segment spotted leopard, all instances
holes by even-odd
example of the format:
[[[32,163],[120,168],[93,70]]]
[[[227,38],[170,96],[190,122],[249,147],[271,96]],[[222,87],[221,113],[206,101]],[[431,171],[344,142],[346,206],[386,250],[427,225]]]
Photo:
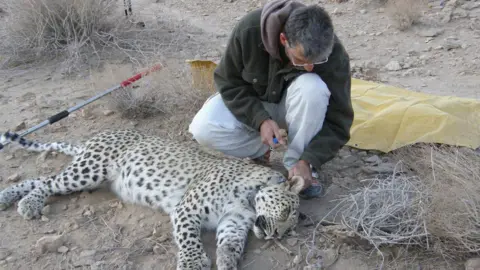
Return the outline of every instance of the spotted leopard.
[[[0,192],[0,209],[4,210],[18,201],[17,212],[26,219],[38,218],[48,198],[53,195],[59,195],[94,189],[103,183],[109,184],[112,191],[124,202],[145,205],[169,214],[172,222],[174,239],[178,248],[177,259],[177,269],[211,269],[212,263],[205,252],[201,240],[201,228],[216,229],[216,264],[218,269],[236,269],[243,252],[248,232],[253,229],[255,236],[261,239],[281,238],[295,229],[298,221],[299,193],[305,184],[302,178],[287,179],[280,173],[270,168],[240,159],[221,157],[187,143],[145,134],[132,130],[102,131],[81,145],[73,145],[61,142],[43,143],[28,140],[15,133],[7,132],[0,137],[0,143],[10,142],[32,151],[55,151],[73,156],[72,162],[60,174],[34,179],[30,179],[11,186]]]

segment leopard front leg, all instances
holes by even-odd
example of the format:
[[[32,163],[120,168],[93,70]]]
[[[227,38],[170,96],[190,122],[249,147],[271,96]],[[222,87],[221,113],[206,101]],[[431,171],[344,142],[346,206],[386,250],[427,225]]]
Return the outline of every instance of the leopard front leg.
[[[255,212],[250,208],[243,206],[233,208],[223,216],[220,220],[217,229],[217,248],[216,252],[217,258],[216,262],[218,270],[232,270],[237,269],[237,265],[243,254],[248,235],[249,229],[253,226],[255,217]]]
[[[174,211],[171,216],[172,220],[175,241],[178,248],[177,263],[177,270],[211,270],[211,261],[205,253],[201,239],[201,220],[198,213],[192,213],[190,208],[180,204]]]
[[[0,192],[0,210],[5,210],[28,194],[38,186],[42,183],[40,178],[34,180],[32,179],[26,180],[14,185],[8,187]]]

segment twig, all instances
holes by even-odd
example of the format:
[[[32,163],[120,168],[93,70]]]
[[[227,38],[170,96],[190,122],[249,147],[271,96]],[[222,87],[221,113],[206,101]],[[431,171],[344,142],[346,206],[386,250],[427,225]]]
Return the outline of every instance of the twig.
[[[291,251],[286,247],[279,241],[277,240],[279,239],[273,239],[273,242],[280,248],[289,255],[291,256],[294,255],[294,252]]]

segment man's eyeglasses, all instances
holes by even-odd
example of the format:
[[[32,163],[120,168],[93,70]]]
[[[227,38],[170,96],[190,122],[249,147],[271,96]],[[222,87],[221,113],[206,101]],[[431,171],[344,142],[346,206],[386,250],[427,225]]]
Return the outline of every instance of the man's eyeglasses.
[[[296,64],[293,59],[291,59],[292,65],[295,66],[299,67],[303,67],[311,65],[315,65],[322,64],[328,62],[328,56],[327,58],[318,62],[306,64]]]

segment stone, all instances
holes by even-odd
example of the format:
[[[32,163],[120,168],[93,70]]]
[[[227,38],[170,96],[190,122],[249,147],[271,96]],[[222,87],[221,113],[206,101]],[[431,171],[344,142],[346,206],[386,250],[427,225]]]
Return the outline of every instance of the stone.
[[[371,163],[377,163],[375,164],[381,163],[381,159],[377,156],[379,155],[374,155],[372,156],[371,156],[365,159],[366,162]]]
[[[394,170],[394,165],[389,163],[383,163],[376,166],[367,166],[362,168],[362,170],[366,173],[370,174],[375,173],[392,173]]]
[[[49,215],[51,212],[51,206],[49,205],[45,205],[47,206],[43,207],[42,212],[41,210],[42,215]]]
[[[461,8],[456,8],[452,13],[453,18],[457,19],[458,18],[465,18],[469,17],[469,15],[468,11],[465,10]]]
[[[4,260],[11,255],[11,251],[7,250],[9,249],[4,248],[0,248],[0,260]]]
[[[73,262],[73,266],[78,267],[89,265],[91,265],[95,263],[94,257],[96,253],[96,250],[82,250],[79,255],[73,259],[72,264]]]
[[[26,126],[25,122],[22,122],[20,123],[13,128],[13,131],[16,132],[17,132],[26,128]]]
[[[464,4],[460,7],[463,9],[466,10],[472,10],[480,7],[480,2],[469,2]]]
[[[449,50],[461,48],[461,44],[460,43],[457,39],[451,38],[446,38],[442,46],[444,49]]]
[[[390,61],[385,67],[388,71],[398,71],[402,69],[402,67],[398,61],[394,60]]]
[[[166,252],[165,248],[160,247],[162,246],[156,245],[153,248],[153,253],[157,255],[165,254]]]
[[[480,270],[480,258],[474,258],[467,260],[465,264],[465,270]]]
[[[110,110],[106,110],[103,112],[104,116],[109,116],[114,114],[114,111]]]
[[[296,238],[288,238],[286,241],[288,245],[293,246],[294,246],[298,243],[298,239]]]
[[[35,248],[38,254],[42,254],[46,252],[57,252],[57,251],[64,243],[65,239],[63,234],[61,235],[51,235],[45,236],[36,241]]]
[[[424,37],[436,37],[442,34],[445,31],[442,29],[436,29],[430,28],[432,29],[423,29],[417,32],[418,35]]]
[[[64,246],[62,246],[58,248],[57,251],[59,253],[64,254],[68,252],[69,251],[68,247]]]
[[[302,260],[302,256],[300,255],[296,255],[293,260],[293,264],[296,265],[298,265]]]
[[[346,157],[341,161],[347,164],[351,164],[357,161],[357,157],[355,157],[354,155],[350,155]]]
[[[17,173],[16,173],[12,175],[7,178],[7,181],[12,182],[16,182],[20,180],[21,178],[19,174]]]

